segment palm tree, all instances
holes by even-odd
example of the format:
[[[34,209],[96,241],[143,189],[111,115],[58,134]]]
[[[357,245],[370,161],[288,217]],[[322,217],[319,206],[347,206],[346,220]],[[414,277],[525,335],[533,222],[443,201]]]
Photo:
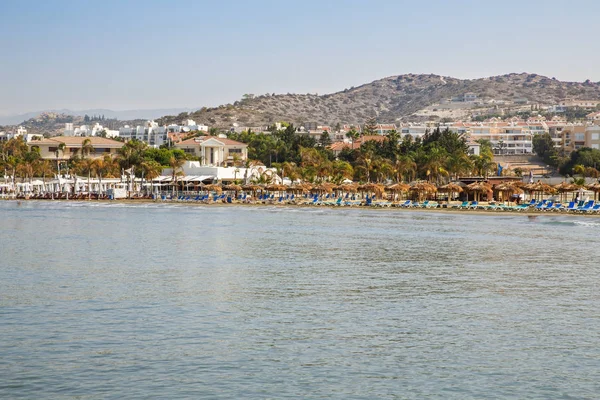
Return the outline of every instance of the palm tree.
[[[112,173],[116,166],[115,161],[111,156],[106,155],[102,158],[98,158],[93,161],[93,167],[95,171],[99,181],[99,194],[102,194],[102,178],[108,174]]]
[[[25,182],[25,178],[26,179],[31,183],[34,173],[34,166],[33,162],[25,161],[23,161],[17,165],[16,170],[17,174],[19,174],[22,179],[22,182]]]
[[[54,172],[54,170],[50,160],[40,160],[37,164],[36,168],[37,172],[36,173],[42,176],[42,179],[43,183],[45,189],[46,187],[46,176],[48,175],[52,175]]]
[[[426,162],[423,166],[428,176],[430,181],[432,180],[437,181],[440,175],[447,175],[447,172],[444,168],[446,157],[445,151],[444,151],[438,147],[433,147],[429,152],[427,157]]]
[[[177,184],[177,177],[182,175],[183,173],[182,167],[185,162],[185,159],[181,158],[176,158],[175,156],[171,156],[169,160],[169,165],[172,170],[172,177],[173,191],[173,195],[175,192],[175,188]]]
[[[89,156],[90,154],[95,152],[95,150],[92,144],[91,143],[91,139],[87,138],[82,142],[81,154],[82,152],[82,157],[85,158]]]
[[[449,156],[446,160],[445,168],[451,176],[452,175],[456,179],[461,174],[465,174],[473,169],[473,164],[470,158],[464,153],[458,153],[458,152]]]
[[[83,175],[87,174],[88,186],[88,199],[92,198],[91,197],[91,175],[94,170],[96,164],[94,160],[84,158],[77,161],[75,165],[75,169],[76,173]]]
[[[409,181],[412,181],[415,173],[417,169],[417,165],[411,157],[407,155],[399,156],[394,164],[394,168],[396,175],[396,179],[398,183],[403,181],[403,177],[409,176]]]
[[[491,159],[485,156],[473,156],[473,164],[476,174],[483,177],[487,178],[489,172],[495,164],[491,160]]]
[[[332,170],[334,177],[334,181],[337,183],[341,183],[345,179],[351,179],[354,174],[354,170],[351,164],[345,161],[337,160],[333,162]]]
[[[293,182],[298,179],[297,167],[295,163],[286,161],[282,163],[281,168],[282,174],[282,178],[286,176],[291,180],[289,181]]]
[[[360,137],[360,135],[353,127],[346,133],[346,137],[350,139],[351,141],[351,148],[354,149],[354,141]]]
[[[57,169],[59,176],[60,174],[60,166],[59,155],[64,155],[64,150],[65,152],[66,147],[65,143],[61,142],[62,143],[59,143],[55,151],[55,154],[57,162]]]
[[[142,162],[140,166],[144,177],[151,182],[151,188],[150,192],[153,193],[153,179],[157,178],[161,174],[162,170],[162,166],[157,162],[153,160],[149,160],[151,161],[146,161]]]

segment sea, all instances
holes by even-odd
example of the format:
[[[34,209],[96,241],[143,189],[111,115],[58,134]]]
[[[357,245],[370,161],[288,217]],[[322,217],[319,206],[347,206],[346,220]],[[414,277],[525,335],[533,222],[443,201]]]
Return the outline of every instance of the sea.
[[[600,398],[600,219],[549,213],[540,216],[343,208],[264,206],[224,206],[159,203],[129,203],[45,201],[0,201],[0,399],[589,399]]]

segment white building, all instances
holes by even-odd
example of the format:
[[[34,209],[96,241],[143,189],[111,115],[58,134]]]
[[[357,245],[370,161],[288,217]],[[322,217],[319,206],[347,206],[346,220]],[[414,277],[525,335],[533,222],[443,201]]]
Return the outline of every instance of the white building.
[[[221,167],[204,165],[199,161],[186,161],[182,168],[184,176],[180,177],[178,181],[185,182],[209,182],[214,181],[227,182],[240,181],[247,183],[266,174],[271,178],[273,183],[282,183],[281,179],[277,174],[275,168],[268,168],[262,165],[258,166],[253,166],[248,168],[240,167]],[[162,170],[161,177],[156,180],[164,180],[169,180],[172,175],[172,169],[168,168]]]
[[[143,126],[131,127],[127,125],[119,129],[119,137],[125,139],[126,141],[135,139],[141,141],[148,143],[151,146],[158,147],[167,143],[168,139],[167,134],[167,128],[163,126],[159,126],[155,121],[149,121]]]

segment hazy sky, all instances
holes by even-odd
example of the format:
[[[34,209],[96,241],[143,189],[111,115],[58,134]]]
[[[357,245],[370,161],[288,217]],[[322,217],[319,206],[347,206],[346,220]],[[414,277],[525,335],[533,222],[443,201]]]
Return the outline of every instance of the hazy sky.
[[[562,1],[547,0],[493,1],[311,0],[126,1],[116,0],[0,0],[0,47],[2,58],[0,65],[0,114],[55,108],[85,109],[90,108],[131,109],[211,106],[236,101],[245,93],[329,93],[392,75],[407,73],[432,73],[463,78],[475,78],[512,72],[531,72],[567,80],[600,80],[600,53],[598,49],[600,0]]]

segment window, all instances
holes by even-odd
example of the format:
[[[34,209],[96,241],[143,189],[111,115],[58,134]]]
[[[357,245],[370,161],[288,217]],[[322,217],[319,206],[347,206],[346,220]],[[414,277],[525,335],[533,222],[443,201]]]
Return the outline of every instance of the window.
[[[230,148],[229,151],[230,155],[232,153],[236,153],[240,154],[242,153],[242,149],[240,148]]]
[[[49,147],[49,152],[56,152],[58,149],[58,147]]]
[[[591,135],[591,139],[594,140],[599,140],[600,138],[600,134],[598,133],[594,133]]]

